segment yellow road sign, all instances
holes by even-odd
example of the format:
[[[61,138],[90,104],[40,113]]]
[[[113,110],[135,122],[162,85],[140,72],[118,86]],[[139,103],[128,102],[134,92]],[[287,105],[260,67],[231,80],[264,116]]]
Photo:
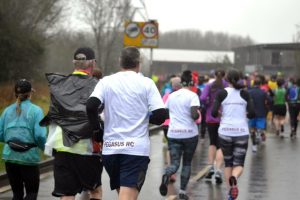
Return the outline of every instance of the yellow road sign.
[[[142,22],[138,22],[126,21],[125,24],[124,38],[123,43],[124,41],[124,46],[134,46],[146,48],[157,48],[158,46],[158,38],[159,33],[158,28],[158,24],[156,21]]]

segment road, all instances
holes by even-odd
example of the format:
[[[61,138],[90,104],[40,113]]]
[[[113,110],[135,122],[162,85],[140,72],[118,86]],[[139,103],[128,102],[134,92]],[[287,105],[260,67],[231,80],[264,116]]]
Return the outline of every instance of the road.
[[[300,137],[292,140],[287,133],[283,139],[280,138],[271,133],[267,133],[267,141],[258,148],[258,152],[254,153],[251,150],[251,144],[249,144],[245,165],[244,172],[238,181],[240,193],[238,199],[241,200],[283,200],[281,199],[298,200],[300,197],[300,174],[299,172],[300,158],[299,154],[300,150]],[[162,132],[159,131],[151,137],[151,159],[145,183],[139,196],[140,200],[162,200],[167,198],[160,195],[158,190],[165,163],[165,154],[166,146],[162,141]],[[227,196],[225,184],[217,185],[213,182],[208,183],[203,180],[198,181],[191,181],[188,187],[187,192],[191,200],[225,200]],[[192,164],[192,179],[206,166],[208,143],[209,142],[207,136],[204,140],[200,140]],[[43,200],[59,199],[51,196],[51,192],[53,188],[53,174],[50,172],[42,177],[38,199]],[[109,189],[109,178],[104,170],[102,182],[103,182],[103,199],[108,200],[117,199],[117,194]],[[177,175],[178,180],[173,184],[169,186],[169,195],[177,194],[179,186],[179,179],[180,175]],[[10,190],[0,194],[0,200],[6,200],[11,199],[12,195]],[[80,199],[79,195],[76,199]]]

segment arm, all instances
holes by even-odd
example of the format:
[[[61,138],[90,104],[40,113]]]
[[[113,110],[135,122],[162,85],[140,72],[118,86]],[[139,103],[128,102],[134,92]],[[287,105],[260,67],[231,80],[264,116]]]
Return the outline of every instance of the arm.
[[[94,134],[94,137],[96,137],[96,141],[101,142],[103,142],[103,130],[101,130],[100,124],[98,120],[98,109],[101,104],[101,102],[98,98],[94,97],[90,97],[87,102],[86,106],[86,110],[88,118],[89,121],[92,126]]]
[[[0,142],[4,142],[4,112],[3,112],[0,118]]]
[[[249,93],[245,90],[241,90],[240,93],[242,98],[246,100],[247,104],[247,117],[250,118],[250,119],[255,117],[255,111],[253,102],[252,98],[251,98]]]
[[[36,113],[36,116],[34,124],[34,138],[36,142],[36,145],[42,150],[44,150],[46,141],[47,134],[47,130],[46,127],[41,127],[39,123],[43,118],[44,117],[43,112],[40,108],[39,108]]]
[[[210,84],[209,84],[207,85],[206,85],[201,94],[200,98],[201,102],[205,102],[207,99],[209,94]]]
[[[227,91],[224,89],[222,89],[222,90],[218,92],[214,101],[213,104],[211,115],[216,118],[216,116],[217,118],[219,114],[219,110],[221,106],[222,101],[227,97]]]
[[[169,114],[168,110],[164,108],[160,108],[160,109],[153,110],[150,115],[149,122],[149,123],[157,125],[161,125],[165,120],[169,118]]]
[[[198,119],[200,115],[199,114],[200,111],[198,106],[192,106],[191,109],[191,115],[193,120],[197,120]]]

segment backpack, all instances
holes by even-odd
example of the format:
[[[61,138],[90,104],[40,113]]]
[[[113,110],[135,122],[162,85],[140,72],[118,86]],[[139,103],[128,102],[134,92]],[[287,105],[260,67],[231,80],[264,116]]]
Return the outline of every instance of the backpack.
[[[299,88],[295,86],[293,86],[289,88],[288,91],[288,100],[291,101],[297,101],[299,98]]]

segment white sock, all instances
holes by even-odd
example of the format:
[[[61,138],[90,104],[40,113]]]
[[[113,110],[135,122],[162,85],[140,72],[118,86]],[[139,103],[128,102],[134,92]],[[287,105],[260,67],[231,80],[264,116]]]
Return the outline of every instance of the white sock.
[[[183,190],[180,189],[179,193],[184,194],[186,194],[186,192],[187,191]]]

